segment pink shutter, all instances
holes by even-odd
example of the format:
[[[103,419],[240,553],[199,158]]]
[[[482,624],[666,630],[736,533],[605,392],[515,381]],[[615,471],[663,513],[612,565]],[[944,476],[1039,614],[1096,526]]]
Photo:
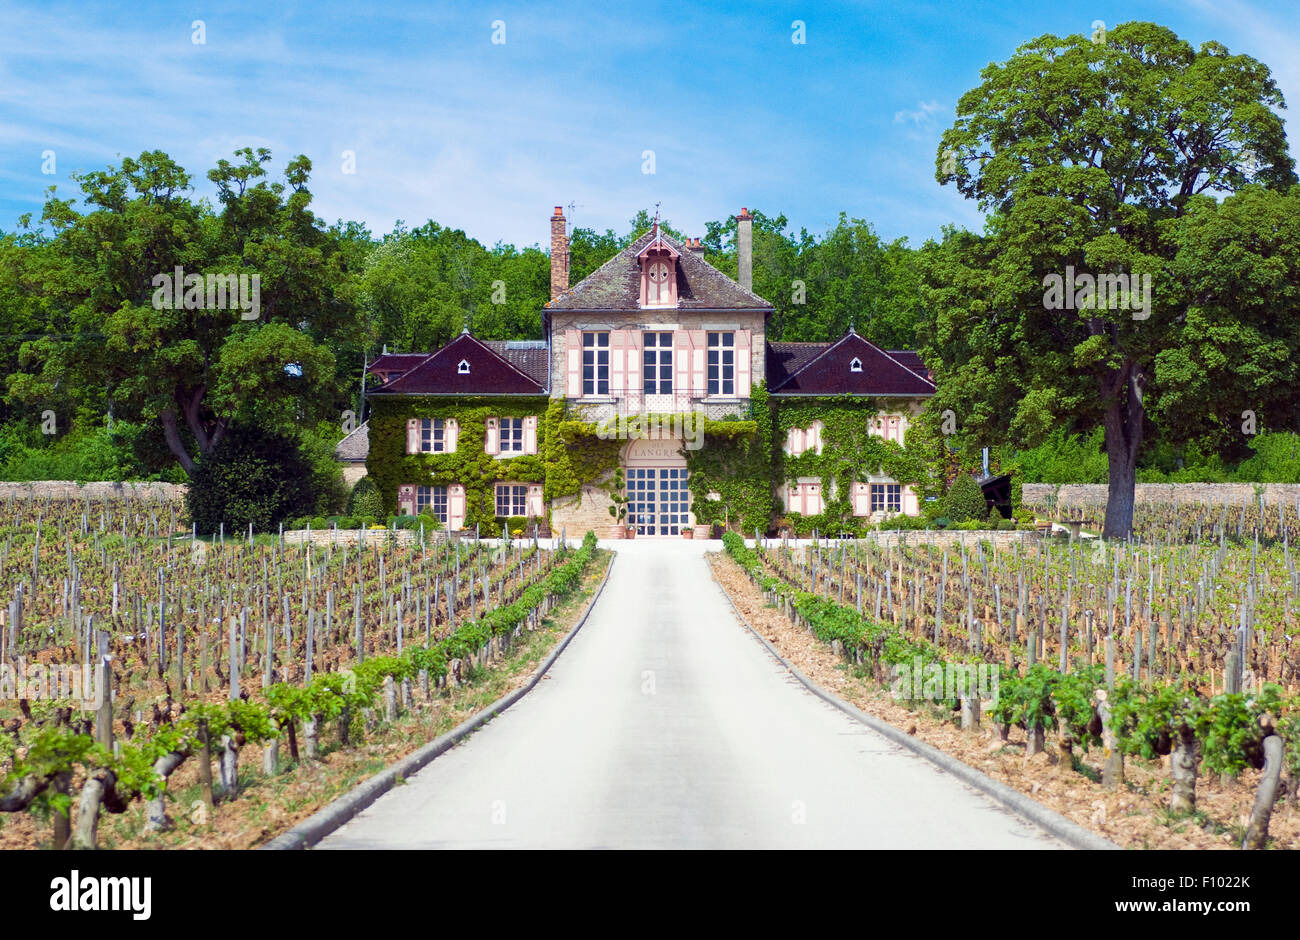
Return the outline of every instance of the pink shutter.
[[[797,484],[787,484],[787,498],[786,498],[787,512],[798,512],[802,514],[802,506],[800,494],[800,486]]]
[[[807,495],[805,502],[809,509],[808,515],[820,514],[823,510],[823,503],[820,483],[806,485]]]
[[[813,428],[813,448],[819,456],[823,450],[823,440],[822,433],[824,429],[824,423],[820,421],[815,421]]]
[[[412,454],[420,452],[420,427],[418,419],[413,418],[408,420],[407,424],[406,445],[406,454]]]
[[[740,330],[735,333],[736,350],[735,354],[736,360],[735,376],[737,397],[750,398],[752,356],[752,347],[751,332],[747,330]]]
[[[707,336],[706,330],[690,330],[689,335],[689,342],[691,349],[691,387],[695,390],[695,394],[702,397],[707,394],[708,387],[706,366]]]
[[[868,516],[870,513],[870,495],[869,484],[863,483],[854,483],[854,514],[857,516]]]
[[[917,495],[911,486],[904,486],[901,491],[902,495],[902,512],[907,515],[912,516],[918,516],[920,513]]]
[[[565,330],[567,362],[567,375],[566,396],[572,398],[581,397],[582,391],[582,334],[580,330],[571,330]]]
[[[538,424],[538,420],[537,416],[528,416],[524,418],[523,430],[524,438],[523,444],[524,448],[524,454],[534,455],[538,453],[537,430]]]
[[[628,330],[625,335],[626,339],[625,353],[626,357],[626,387],[637,397],[644,387],[642,380],[642,333],[638,330]]]
[[[409,515],[415,515],[416,501],[415,485],[405,484],[398,487],[398,506],[400,514]]]
[[[485,453],[496,456],[499,452],[498,419],[493,417],[485,419]]]
[[[675,370],[675,390],[679,396],[679,402],[687,397],[698,397],[703,394],[693,387],[691,379],[691,356],[690,337],[688,331],[678,330],[673,333],[673,355]]]
[[[456,450],[459,427],[456,419],[450,418],[445,420],[444,439],[444,448],[446,453],[452,453]]]
[[[609,335],[610,339],[610,392],[613,397],[618,398],[626,397],[627,389],[625,378],[626,330],[611,330]]]
[[[448,489],[448,530],[455,531],[463,528],[466,510],[466,500],[465,489],[462,484],[449,484]]]
[[[530,485],[527,492],[526,513],[529,518],[538,518],[544,515],[543,485]]]

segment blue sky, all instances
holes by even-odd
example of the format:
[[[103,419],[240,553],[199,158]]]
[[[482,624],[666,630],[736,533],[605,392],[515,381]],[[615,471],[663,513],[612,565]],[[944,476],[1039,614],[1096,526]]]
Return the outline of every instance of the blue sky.
[[[198,195],[211,193],[205,171],[241,146],[270,147],[276,174],[290,156],[303,152],[312,159],[315,208],[325,220],[358,219],[377,232],[434,219],[485,242],[547,243],[551,206],[574,203],[573,224],[622,231],[637,208],[660,202],[664,216],[688,234],[703,234],[703,222],[754,207],[820,234],[843,212],[870,221],[882,235],[922,241],[950,222],[978,228],[975,206],[933,180],[934,153],[960,94],[977,84],[980,67],[1007,58],[1019,43],[1045,33],[1091,32],[1093,21],[1155,20],[1196,45],[1212,38],[1268,64],[1293,108],[1300,102],[1298,4],[1212,0],[1133,2],[962,2],[671,4],[429,3],[131,3],[86,10],[81,4],[0,2],[0,230],[12,230],[21,212],[38,214],[47,185],[71,195],[69,173],[101,167],[147,149],[163,149],[193,173]],[[792,43],[793,21],[804,21],[806,44]],[[492,43],[495,20],[505,21],[505,43]],[[645,150],[655,151],[655,173],[642,173]],[[42,174],[43,153],[54,150],[54,174]],[[202,19],[206,43],[193,43],[195,19]],[[344,173],[344,150],[355,153],[355,173]]]

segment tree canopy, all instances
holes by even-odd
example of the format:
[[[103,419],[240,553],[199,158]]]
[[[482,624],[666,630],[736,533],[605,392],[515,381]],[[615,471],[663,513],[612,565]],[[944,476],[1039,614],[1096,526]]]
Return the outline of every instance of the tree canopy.
[[[1006,434],[1030,446],[1056,429],[1103,427],[1110,471],[1105,535],[1122,537],[1130,532],[1137,456],[1155,420],[1168,440],[1229,432],[1241,409],[1283,418],[1283,403],[1294,387],[1295,329],[1277,316],[1290,295],[1269,290],[1297,272],[1287,228],[1263,239],[1268,225],[1288,211],[1296,178],[1278,114],[1285,102],[1265,65],[1211,41],[1197,50],[1167,29],[1150,23],[1128,23],[1098,37],[1044,35],[1021,46],[1009,60],[987,66],[980,85],[963,95],[936,156],[936,175],[990,213],[983,235],[950,230],[921,252],[925,321],[919,330],[939,387],[933,414],[952,410],[968,449]],[[1236,252],[1215,251],[1234,239],[1243,239]],[[1219,205],[1212,197],[1242,191]]]

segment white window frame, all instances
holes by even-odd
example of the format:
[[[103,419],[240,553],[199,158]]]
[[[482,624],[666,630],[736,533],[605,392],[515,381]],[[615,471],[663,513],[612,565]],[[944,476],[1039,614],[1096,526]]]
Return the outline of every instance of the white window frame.
[[[525,450],[524,427],[524,417],[501,417],[498,423],[498,436],[497,441],[499,454],[523,454]]]
[[[707,394],[711,397],[733,397],[737,394],[736,387],[736,331],[707,331],[707,357],[706,361],[707,373]],[[730,364],[725,361],[727,352],[730,352]],[[729,383],[731,390],[726,390]]]
[[[528,514],[528,485],[511,483],[497,483],[494,490],[494,506],[496,516],[508,518],[526,518]],[[519,512],[508,511],[501,512],[504,497],[506,509],[520,508]]]
[[[444,486],[416,486],[416,515],[422,514],[426,508],[430,510],[429,514],[434,516],[438,521],[444,525],[448,524],[448,488]]]
[[[419,430],[420,453],[446,453],[447,433],[446,419],[437,419],[426,418],[420,419]]]
[[[673,359],[674,337],[673,331],[645,330],[642,337],[643,360],[642,364],[643,386],[643,394],[672,394],[674,389],[673,374]]]
[[[902,513],[902,485],[897,483],[869,483],[869,510],[873,514],[881,512],[886,513]]]
[[[581,373],[582,393],[584,397],[608,397],[610,393],[611,331],[582,331]],[[599,361],[603,352],[604,362]],[[592,377],[588,379],[588,368]]]

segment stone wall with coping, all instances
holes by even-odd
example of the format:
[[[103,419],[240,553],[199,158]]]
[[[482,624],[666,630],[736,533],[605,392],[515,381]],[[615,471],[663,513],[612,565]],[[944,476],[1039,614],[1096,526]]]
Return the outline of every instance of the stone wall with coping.
[[[1167,504],[1221,506],[1239,506],[1257,502],[1262,497],[1266,505],[1292,504],[1300,507],[1300,484],[1202,483],[1138,483],[1135,488],[1135,504]],[[1103,484],[1026,484],[1022,486],[1022,505],[1041,509],[1054,503],[1058,509],[1104,510],[1107,499],[1107,486]]]
[[[74,481],[34,481],[30,482],[0,482],[0,499],[69,499],[99,501],[132,498],[163,502],[183,499],[187,489],[186,485],[156,482],[134,483],[104,482],[78,483]]]

